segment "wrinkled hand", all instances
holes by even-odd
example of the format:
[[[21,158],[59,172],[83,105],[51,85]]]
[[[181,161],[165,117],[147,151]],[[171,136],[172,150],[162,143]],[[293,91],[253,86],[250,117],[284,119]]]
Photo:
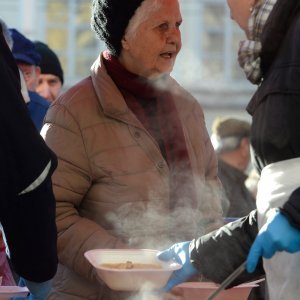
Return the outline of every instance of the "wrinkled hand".
[[[294,253],[300,250],[300,230],[292,226],[284,215],[278,212],[261,228],[252,246],[248,255],[247,262],[247,271],[251,273],[255,270],[259,260],[261,256],[268,259],[272,257],[277,251],[285,251],[290,253]]]
[[[182,265],[182,268],[174,272],[165,286],[161,291],[164,292],[168,291],[177,285],[187,280],[194,275],[198,273],[197,269],[190,263],[189,248],[190,241],[175,244],[168,249],[159,253],[158,256],[159,259],[165,261],[173,260]]]
[[[32,300],[45,300],[47,297],[51,289],[52,285],[52,280],[47,281],[39,283],[30,281],[23,278],[21,278],[22,285],[26,285],[30,292],[30,294],[28,298],[25,299]]]

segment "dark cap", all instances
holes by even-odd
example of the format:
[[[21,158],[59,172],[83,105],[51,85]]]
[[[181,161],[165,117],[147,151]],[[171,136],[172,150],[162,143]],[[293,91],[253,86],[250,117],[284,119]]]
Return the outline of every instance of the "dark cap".
[[[40,64],[41,58],[37,51],[36,52],[35,47],[33,43],[18,31],[15,29],[9,29],[11,36],[13,40],[13,44],[12,53],[14,57],[17,62],[22,62],[30,65],[34,65],[38,66]]]
[[[119,56],[122,48],[121,41],[124,35],[130,20],[134,14],[136,10],[141,4],[144,0],[93,0],[92,7],[92,11],[91,26],[97,35],[97,37],[105,42],[107,47],[114,56]]]
[[[63,85],[64,80],[64,76],[62,67],[58,58],[54,51],[49,48],[48,45],[39,41],[35,41],[34,43],[36,51],[38,52],[41,57],[41,61],[40,66],[41,70],[41,74],[51,74],[57,76],[60,80]]]
[[[212,133],[211,140],[215,150],[218,153],[224,152],[231,151],[238,148],[240,144],[242,138],[247,137],[247,139],[250,135],[251,124],[249,122],[234,118],[226,117],[217,117],[214,121],[212,127]]]
[[[212,133],[221,138],[232,136],[236,137],[249,137],[250,135],[250,130],[251,126],[249,122],[233,118],[227,117],[217,117],[214,121],[212,127]]]

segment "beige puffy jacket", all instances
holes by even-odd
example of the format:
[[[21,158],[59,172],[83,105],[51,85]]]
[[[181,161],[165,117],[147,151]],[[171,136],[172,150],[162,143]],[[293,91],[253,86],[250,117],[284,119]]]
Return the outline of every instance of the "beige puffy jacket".
[[[91,69],[91,76],[77,84],[58,99],[48,111],[42,133],[48,145],[57,155],[59,160],[58,167],[53,176],[54,189],[57,205],[58,247],[60,265],[54,281],[54,287],[49,299],[62,300],[95,299],[128,299],[125,294],[110,291],[99,279],[97,282],[91,267],[84,257],[85,251],[96,248],[111,248],[144,247],[159,249],[167,246],[177,240],[190,239],[195,236],[220,226],[222,212],[219,197],[211,190],[211,182],[218,182],[216,171],[216,158],[205,125],[203,113],[199,103],[170,77],[169,86],[174,93],[174,97],[183,129],[191,162],[193,175],[198,192],[198,203],[192,207],[183,203],[177,208],[170,210],[171,204],[169,185],[169,170],[157,144],[134,115],[128,108],[121,94],[107,73],[101,61],[100,56]]]

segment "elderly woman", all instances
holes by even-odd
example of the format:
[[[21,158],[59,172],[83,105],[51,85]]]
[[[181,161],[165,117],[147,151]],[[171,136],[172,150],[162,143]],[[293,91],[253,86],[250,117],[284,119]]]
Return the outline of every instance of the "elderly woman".
[[[213,280],[220,281],[246,258],[249,252],[247,268],[249,272],[253,272],[260,257],[264,257],[264,267],[268,281],[270,299],[298,299],[300,294],[300,190],[299,183],[300,161],[300,143],[299,134],[300,104],[299,100],[300,88],[300,60],[299,56],[300,50],[299,32],[300,28],[300,4],[298,0],[255,0],[257,1],[228,0],[232,17],[246,33],[247,39],[241,43],[239,53],[239,62],[251,82],[259,85],[257,91],[246,108],[253,117],[251,140],[255,162],[261,174],[261,178],[258,185],[257,199],[258,223],[259,233],[254,242],[256,222],[247,222],[250,216],[231,225],[218,232],[198,239],[190,244],[181,244],[181,251],[191,258],[185,265],[189,274],[195,274],[196,268]],[[222,272],[224,277],[214,275],[209,268],[209,261],[216,263],[220,259],[220,265],[226,260],[225,266]],[[206,254],[213,249],[216,253],[218,247],[223,248],[219,255],[215,255],[212,259],[207,259]],[[162,258],[166,259],[173,255],[177,256],[173,248],[162,254]],[[248,243],[239,243],[245,239],[239,232],[246,233]],[[177,281],[169,283],[169,287],[182,280],[177,273]],[[231,249],[226,253],[229,244]]]
[[[216,158],[206,129],[202,110],[198,102],[175,81],[170,75],[181,46],[180,26],[182,22],[178,0],[94,0],[92,10],[92,26],[98,37],[106,42],[108,50],[101,53],[92,67],[90,76],[76,85],[64,94],[53,104],[48,112],[42,133],[47,143],[59,157],[58,167],[53,177],[54,191],[57,203],[58,249],[60,263],[50,299],[76,300],[81,299],[118,299],[123,296],[108,289],[92,272],[92,268],[83,256],[86,251],[94,248],[163,247],[170,245],[170,241],[192,238],[196,233],[204,233],[220,226],[222,221],[222,212],[218,189],[219,183],[216,173]]]

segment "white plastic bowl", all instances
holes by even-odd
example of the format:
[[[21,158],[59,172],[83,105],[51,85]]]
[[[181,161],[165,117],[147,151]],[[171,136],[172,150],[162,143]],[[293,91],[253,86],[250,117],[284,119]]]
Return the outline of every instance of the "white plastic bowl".
[[[0,286],[0,300],[7,300],[11,299],[15,297],[26,297],[29,293],[29,289],[28,291],[27,287],[11,286]]]
[[[176,287],[182,290],[182,295],[184,300],[206,300],[218,287],[218,285],[212,282],[187,282],[179,285]],[[249,283],[239,285],[232,288],[221,291],[219,295],[214,299],[219,300],[247,300],[252,288],[259,286],[255,282]]]
[[[162,288],[166,284],[172,273],[182,267],[180,264],[173,262],[164,262],[157,259],[156,255],[158,252],[157,250],[143,249],[96,249],[88,251],[84,254],[87,259],[95,269],[98,275],[106,284],[111,289],[119,291],[143,291]],[[132,263],[153,264],[159,264],[162,269],[114,269],[101,266],[102,264],[111,263],[125,263],[130,260]]]

